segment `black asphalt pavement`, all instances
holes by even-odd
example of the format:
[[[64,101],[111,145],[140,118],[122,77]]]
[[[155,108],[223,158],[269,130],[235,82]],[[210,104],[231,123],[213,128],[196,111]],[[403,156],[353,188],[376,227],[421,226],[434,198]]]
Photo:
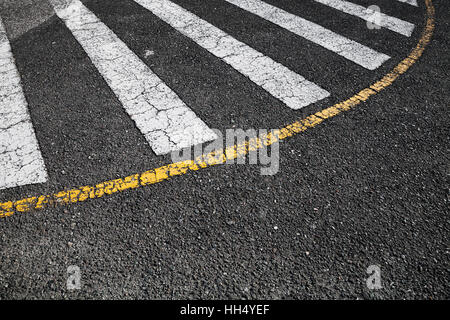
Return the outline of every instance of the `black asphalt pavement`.
[[[0,299],[229,299],[450,299],[449,141],[450,71],[450,3],[445,0],[432,0],[436,10],[436,27],[431,41],[420,60],[389,87],[355,108],[280,143],[280,171],[272,176],[261,176],[259,165],[224,165],[207,168],[153,185],[67,206],[57,206],[0,219]],[[384,13],[415,23],[416,29],[410,38],[385,29],[368,29],[365,21],[309,0],[264,0],[392,57],[373,72],[222,0],[171,0],[203,19],[331,92],[331,96],[300,110],[293,110],[132,0],[85,0],[81,1],[141,59],[211,128],[275,129],[346,99],[380,79],[409,54],[418,42],[425,23],[425,4],[420,0],[418,8],[393,0],[351,0],[366,7],[376,3]],[[49,174],[48,183],[0,190],[0,202],[47,194],[122,177],[171,163],[170,155],[157,157],[75,38],[45,0],[0,1],[0,14],[7,30],[39,144]],[[81,290],[67,290],[67,268],[73,264],[81,268]],[[380,266],[382,289],[370,290],[366,285],[368,266]]]

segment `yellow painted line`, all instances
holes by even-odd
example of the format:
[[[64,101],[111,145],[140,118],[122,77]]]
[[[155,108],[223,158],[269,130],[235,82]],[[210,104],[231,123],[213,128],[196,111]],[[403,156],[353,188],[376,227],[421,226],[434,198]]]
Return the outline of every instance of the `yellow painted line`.
[[[392,70],[381,79],[348,99],[309,116],[268,134],[263,135],[240,144],[203,155],[193,160],[174,163],[123,178],[103,182],[93,186],[85,186],[52,194],[32,197],[19,200],[0,203],[0,217],[7,217],[17,213],[24,213],[34,210],[43,209],[53,205],[67,205],[104,197],[116,193],[151,185],[181,175],[204,168],[222,164],[227,161],[246,156],[251,151],[256,150],[300,133],[316,126],[326,120],[351,109],[388,87],[402,74],[406,72],[421,56],[431,39],[435,26],[435,10],[431,0],[425,0],[426,6],[426,24],[419,41],[411,53]]]

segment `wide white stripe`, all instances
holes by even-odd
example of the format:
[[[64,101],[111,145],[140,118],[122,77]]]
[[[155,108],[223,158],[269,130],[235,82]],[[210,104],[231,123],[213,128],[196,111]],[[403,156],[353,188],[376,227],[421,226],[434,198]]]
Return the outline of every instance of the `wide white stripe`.
[[[317,44],[346,58],[368,69],[373,70],[377,68],[390,58],[390,57],[333,32],[319,25],[304,19],[273,6],[258,0],[225,0],[241,8],[261,17]]]
[[[351,15],[353,15],[369,22],[375,22],[373,17],[374,13],[372,10],[369,10],[363,6],[352,3],[347,1],[341,0],[313,0],[315,1],[331,7]],[[411,36],[415,26],[411,23],[402,20],[385,14],[381,12],[375,14],[379,15],[379,21],[377,24],[392,31],[396,32],[405,36]]]
[[[0,18],[0,189],[13,187],[30,184],[47,182],[47,174],[44,162],[38,144],[28,111],[28,105],[21,86],[19,74],[15,64],[11,49],[1,17]]]
[[[217,138],[216,134],[184,104],[176,94],[155,74],[104,24],[78,0],[51,0],[56,13],[65,23],[92,61],[138,127],[145,136],[153,150],[158,155],[164,154],[197,144],[213,140]]]
[[[292,109],[299,109],[310,104],[329,96],[328,92],[277,62],[232,37],[226,33],[179,6],[167,0],[133,0],[146,8],[161,19],[211,53],[224,61],[275,97],[279,99]]]
[[[418,5],[417,0],[396,0],[398,1],[412,5],[417,7]]]

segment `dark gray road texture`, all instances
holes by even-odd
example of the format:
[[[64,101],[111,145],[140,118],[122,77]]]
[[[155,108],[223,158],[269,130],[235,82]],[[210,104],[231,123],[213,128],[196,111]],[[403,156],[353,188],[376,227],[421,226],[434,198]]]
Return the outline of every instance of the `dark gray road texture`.
[[[259,165],[223,165],[204,169],[149,186],[69,206],[57,206],[0,219],[0,299],[68,298],[163,299],[318,299],[450,299],[449,262],[450,253],[448,200],[450,72],[449,36],[450,8],[449,1],[435,0],[436,30],[421,59],[389,87],[355,108],[280,143],[280,171],[272,176],[261,176]],[[393,0],[352,0],[364,6],[378,4],[384,13],[415,23],[416,29],[410,38],[385,29],[368,29],[365,21],[309,0],[265,1],[393,57],[375,71],[369,71],[329,51],[222,0],[172,0],[179,5],[331,92],[330,97],[297,111],[288,108],[257,85],[131,0],[85,0],[81,1],[94,13],[212,128],[278,128],[349,97],[381,78],[410,53],[417,43],[424,26],[425,6],[421,0],[418,8]],[[18,200],[28,196],[46,194],[134,174],[172,162],[169,156],[156,156],[79,44],[45,1],[3,1],[0,12],[7,30],[36,133],[49,175],[48,183],[1,190],[0,201]],[[73,264],[81,270],[81,290],[67,290],[67,268]],[[366,286],[368,266],[380,266],[382,289],[372,290]]]

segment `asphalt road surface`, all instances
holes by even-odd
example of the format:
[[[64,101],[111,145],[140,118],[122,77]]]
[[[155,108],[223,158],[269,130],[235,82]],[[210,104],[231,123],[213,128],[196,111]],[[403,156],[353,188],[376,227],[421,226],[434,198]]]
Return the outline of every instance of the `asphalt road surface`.
[[[338,0],[154,0],[22,0],[18,1],[0,0],[0,204],[0,299],[68,298],[163,299],[450,299],[449,143],[450,67],[449,41],[450,5],[448,1]],[[272,175],[261,175],[261,164],[220,164],[165,177],[144,186],[142,174],[172,163],[171,151],[194,145],[206,145],[228,129],[279,129],[339,103],[375,84],[408,57],[416,46],[424,47],[423,53],[408,60],[406,69],[393,81],[384,81],[382,90],[370,89],[371,94],[346,111],[312,125],[279,143],[279,170]],[[105,182],[136,175],[136,186],[105,193]],[[381,288],[367,286],[368,267],[378,266]],[[107,194],[70,198],[70,194],[83,187]],[[66,285],[79,275],[75,288]]]

